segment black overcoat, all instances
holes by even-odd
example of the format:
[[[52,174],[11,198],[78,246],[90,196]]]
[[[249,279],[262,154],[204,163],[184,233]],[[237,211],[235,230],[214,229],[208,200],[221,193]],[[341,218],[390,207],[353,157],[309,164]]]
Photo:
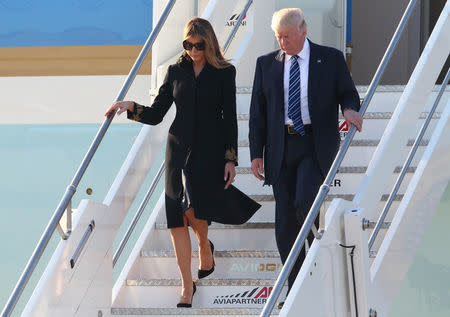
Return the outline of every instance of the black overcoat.
[[[185,57],[181,57],[177,63],[169,66],[166,76],[152,105],[147,107],[136,104],[133,112],[128,111],[128,118],[133,120],[152,125],[160,123],[172,104],[176,104],[176,116],[169,130],[166,151],[166,214],[182,214],[183,187],[181,181],[181,170],[184,169],[193,193],[192,204],[196,218],[224,223],[244,223],[260,206],[233,186],[224,191],[224,169],[226,161],[233,161],[237,166],[237,133],[235,69],[232,65],[223,69],[218,69],[207,63],[196,79],[194,74],[192,62],[188,61]]]

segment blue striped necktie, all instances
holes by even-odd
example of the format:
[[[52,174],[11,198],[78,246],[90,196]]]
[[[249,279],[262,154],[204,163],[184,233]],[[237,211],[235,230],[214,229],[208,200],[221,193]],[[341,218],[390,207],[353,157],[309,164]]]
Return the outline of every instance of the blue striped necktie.
[[[288,117],[293,121],[294,129],[302,135],[305,135],[305,131],[302,119],[301,112],[301,108],[300,101],[301,97],[300,90],[300,69],[298,61],[297,63],[298,54],[291,57],[290,75],[289,80],[289,88],[288,111]]]

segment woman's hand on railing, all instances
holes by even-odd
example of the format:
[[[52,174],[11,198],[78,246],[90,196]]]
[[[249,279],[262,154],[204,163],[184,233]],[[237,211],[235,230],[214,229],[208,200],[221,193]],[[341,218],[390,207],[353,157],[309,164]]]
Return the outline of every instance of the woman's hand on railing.
[[[116,102],[109,108],[105,114],[107,117],[111,115],[118,109],[119,109],[117,113],[119,115],[127,110],[129,110],[132,112],[134,111],[134,107],[135,103],[132,101],[119,101],[121,102]]]

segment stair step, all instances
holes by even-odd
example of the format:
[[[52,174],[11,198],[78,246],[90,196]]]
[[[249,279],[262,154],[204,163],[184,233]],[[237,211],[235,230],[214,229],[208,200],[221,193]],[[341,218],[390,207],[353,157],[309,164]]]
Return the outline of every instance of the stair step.
[[[249,316],[260,315],[262,309],[256,308],[242,308],[244,309],[234,308],[213,309],[209,308],[192,308],[188,309],[178,308],[111,308],[111,314],[113,315],[132,316],[139,315],[166,316],[170,315],[185,316],[196,316],[201,315],[205,317],[211,316],[224,315]],[[278,309],[274,308],[271,315],[278,315],[280,311]]]
[[[401,85],[378,86],[369,106],[369,109],[373,111],[380,111],[385,112],[392,111],[397,104],[404,90],[405,86]],[[237,109],[238,113],[248,113],[251,102],[252,87],[237,87]],[[356,86],[357,89],[361,98],[363,98],[367,91],[367,86]]]
[[[208,238],[214,242],[216,250],[277,250],[275,239],[273,217],[271,222],[248,222],[247,224],[234,226],[230,225],[222,225],[213,222],[209,227],[208,234]],[[155,229],[153,233],[152,245],[157,245],[157,249],[164,250],[170,250],[173,248],[170,235],[170,230],[167,230],[167,225],[162,221],[155,224]],[[191,241],[192,252],[198,249],[197,239],[194,234],[193,230],[189,230]],[[155,249],[151,246],[146,249]]]
[[[327,195],[325,199],[325,201],[331,201],[335,198],[339,198],[350,201],[354,199],[354,195],[350,194],[336,194],[334,195]],[[274,196],[272,195],[248,195],[257,202],[274,201]],[[399,194],[394,197],[394,201],[401,201],[403,197],[403,194]],[[381,201],[387,201],[389,194],[383,194],[380,200]]]
[[[368,166],[371,160],[376,149],[376,147],[372,146],[351,146],[348,150],[345,156],[343,161],[342,166]],[[239,161],[239,167],[251,167],[249,148],[248,147],[248,142],[245,143],[240,145],[247,145],[244,147],[239,147],[238,151]],[[403,146],[398,149],[399,153],[399,157],[395,163],[398,167],[399,166],[403,165],[405,158],[408,154],[411,148],[407,146]],[[426,148],[427,147],[421,146],[417,150],[415,157],[412,162],[411,166],[417,166]]]
[[[376,91],[369,105],[368,109],[372,112],[392,112],[398,103],[404,90],[405,86],[403,85],[387,85],[385,86],[378,86]],[[251,102],[252,87],[237,87],[237,113],[248,113]],[[424,110],[429,110],[431,107],[433,99],[432,99],[439,90],[440,86],[435,86],[433,91],[434,93],[432,97],[431,96],[425,105]],[[361,98],[364,98],[367,91],[367,86],[356,86],[357,89]],[[441,112],[441,108],[445,107],[445,103],[441,103],[438,107],[437,111]]]
[[[406,86],[404,85],[378,85],[375,92],[374,96],[382,96],[386,94],[390,96],[395,93],[399,99]],[[247,94],[252,95],[252,86],[237,86],[236,88],[237,94]],[[356,88],[360,96],[364,97],[370,87],[367,85],[356,85]],[[439,86],[435,85],[432,91],[435,92],[439,91]]]
[[[358,140],[354,140],[353,139],[349,146],[367,147],[378,146],[378,145],[380,141],[379,139],[360,139]],[[249,141],[247,140],[239,140],[238,143],[238,147],[248,147],[249,145]],[[419,144],[419,146],[427,146],[430,140],[426,139],[422,139],[422,140]],[[412,146],[414,143],[414,139],[409,139],[407,142],[406,146]]]
[[[363,180],[365,175],[364,173],[357,173],[359,169],[355,169],[353,173],[343,173],[340,171],[335,176],[331,183],[329,194],[332,195],[337,195],[354,194]],[[273,194],[273,189],[269,186],[263,186],[263,182],[255,177],[248,168],[244,169],[240,169],[239,172],[244,172],[236,176],[234,184],[236,187],[240,189],[248,195],[258,194],[271,195]],[[407,187],[413,175],[414,168],[411,168],[409,174],[407,172],[399,190],[399,194],[405,193]],[[386,192],[388,192],[394,185],[398,177],[398,173],[392,173],[386,186]]]
[[[362,131],[355,134],[354,137],[354,141],[362,140],[367,139],[380,139],[382,136],[389,122],[390,114],[380,113],[375,113],[374,116],[369,116],[372,118],[365,118]],[[248,138],[249,130],[249,120],[243,120],[248,118],[248,115],[240,115],[241,120],[238,120],[238,140],[245,140]],[[418,119],[413,125],[412,129],[409,130],[408,135],[413,140],[419,132],[425,120],[426,119]],[[430,125],[425,134],[424,138],[430,138],[435,127],[438,121],[439,120],[435,119],[430,121]],[[347,131],[341,131],[341,140],[343,140],[347,135]],[[344,119],[340,117],[339,122],[339,128],[344,123]]]
[[[363,230],[372,229],[374,229],[376,226],[377,222],[375,221],[370,221],[366,219],[363,219]],[[391,225],[391,222],[386,222],[386,221],[381,224],[380,229],[389,229]]]
[[[210,309],[227,308],[250,309],[261,309],[266,302],[271,292],[276,279],[203,279],[196,282],[197,286],[197,291],[193,299],[193,308]],[[127,279],[123,297],[112,305],[116,307],[122,307],[143,309],[152,308],[173,308],[178,302],[181,284],[181,279],[148,279],[138,278],[138,279]],[[288,287],[284,286],[283,291],[280,298],[284,298]]]
[[[275,201],[268,201],[264,202],[258,202],[262,205],[261,207],[252,217],[249,221],[250,222],[274,222],[275,216]]]
[[[258,251],[250,250],[237,250],[223,251],[215,250],[214,253],[215,258],[279,258],[279,253],[275,250],[262,250]],[[175,257],[175,252],[172,250],[161,250],[157,251],[153,250],[141,250],[141,257],[155,257],[162,258],[167,257],[171,258]],[[192,258],[198,258],[198,251],[192,251]]]
[[[354,174],[365,173],[367,170],[367,166],[341,166],[338,170],[338,174]],[[236,173],[240,175],[244,175],[249,174],[253,175],[253,173],[250,167],[236,167]],[[414,173],[416,169],[416,167],[415,166],[411,166],[407,169],[406,173]],[[394,168],[394,173],[398,173],[402,170],[402,166],[398,166]]]
[[[209,227],[208,237],[213,241],[217,250],[277,250],[274,231],[275,211],[275,203],[273,195],[248,195],[253,199],[264,206],[244,225],[224,225],[213,222]],[[165,221],[165,216],[161,216],[155,225],[154,237],[153,239],[159,249],[166,250],[172,250],[173,247],[171,241],[170,232],[167,228]],[[334,198],[338,198],[353,201],[354,195],[350,194],[340,194],[338,195],[329,195],[326,197],[321,210],[326,211],[331,202]],[[385,221],[391,221],[395,211],[401,202],[404,194],[397,194]],[[389,195],[385,194],[381,198],[376,207],[378,214],[382,211]],[[191,237],[191,246],[193,251],[198,250],[197,240],[192,230],[189,230]]]
[[[275,283],[275,279],[203,279],[195,281],[197,287],[208,286],[271,286]],[[141,278],[139,279],[128,279],[126,283],[128,287],[129,286],[157,286],[159,287],[164,286],[181,286],[182,284],[181,279],[147,279]]]
[[[224,279],[232,277],[236,279],[276,279],[282,267],[282,265],[278,251],[272,250],[266,250],[254,251],[242,250],[222,251],[216,250],[214,254],[216,264],[214,273],[205,279]],[[175,253],[171,250],[143,250],[141,253],[141,265],[139,271],[139,276],[148,279],[171,279],[179,277],[179,272],[175,258]],[[192,251],[191,272],[196,272],[199,266],[198,251]]]
[[[209,230],[214,229],[274,229],[274,223],[272,222],[248,222],[244,224],[240,225],[230,225],[217,223],[213,222],[209,227]],[[155,225],[156,229],[167,229],[167,227],[166,223],[156,223]]]
[[[393,112],[366,112],[363,117],[366,120],[388,120],[392,118],[392,116]],[[243,121],[248,121],[249,119],[249,114],[245,113],[242,113],[237,115],[238,120]],[[440,119],[442,113],[440,112],[435,112],[432,117],[432,119]],[[421,112],[421,113],[418,118],[420,119],[424,119],[428,116],[429,112]],[[343,121],[344,118],[341,112],[339,112],[339,119]]]

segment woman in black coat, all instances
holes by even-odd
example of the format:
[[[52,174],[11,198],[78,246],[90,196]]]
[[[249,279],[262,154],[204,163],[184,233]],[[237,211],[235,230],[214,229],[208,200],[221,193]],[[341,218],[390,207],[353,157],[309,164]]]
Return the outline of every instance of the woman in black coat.
[[[224,59],[212,27],[208,21],[200,18],[194,18],[185,26],[183,46],[185,50],[177,63],[169,66],[165,79],[151,107],[146,107],[130,101],[117,102],[111,106],[106,115],[110,115],[118,109],[118,115],[126,110],[128,118],[142,123],[155,125],[161,122],[174,101],[176,108],[176,116],[169,130],[166,151],[166,176],[165,197],[167,222],[171,235],[182,279],[182,289],[180,301],[177,307],[191,307],[192,299],[196,286],[192,279],[191,270],[191,246],[188,225],[192,227],[199,241],[199,264],[198,277],[203,278],[214,272],[213,243],[208,240],[208,224],[212,221],[224,223],[243,223],[261,206],[231,185],[236,174],[235,169],[237,162],[237,134],[235,68]]]

